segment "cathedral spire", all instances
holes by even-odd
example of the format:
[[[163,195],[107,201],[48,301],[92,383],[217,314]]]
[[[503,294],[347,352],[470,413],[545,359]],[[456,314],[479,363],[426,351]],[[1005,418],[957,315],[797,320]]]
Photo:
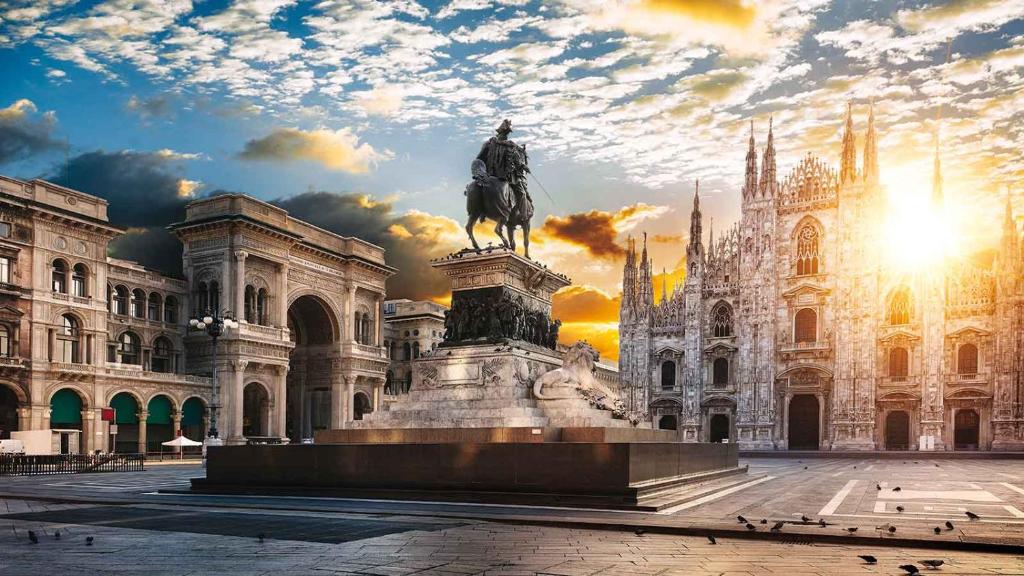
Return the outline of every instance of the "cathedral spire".
[[[693,208],[691,213],[689,245],[694,246],[699,245],[702,239],[702,215],[700,207],[699,194],[699,178],[696,182],[696,187],[694,195]]]
[[[637,274],[636,259],[636,252],[634,240],[631,235],[628,239],[628,249],[626,253],[626,262],[624,266],[622,286],[623,295],[622,299],[624,306],[630,306],[634,304],[636,295]]]
[[[773,197],[775,193],[776,183],[776,167],[775,152],[773,134],[773,120],[770,116],[766,147],[764,153],[762,163],[762,170],[760,180],[760,193],[762,197]]]
[[[870,183],[877,183],[879,175],[877,151],[877,138],[874,123],[873,101],[869,110],[868,125],[864,150],[863,161],[863,172],[864,180]]]
[[[755,145],[753,119],[751,119],[750,128],[750,132],[747,155],[746,156],[746,163],[745,184],[743,190],[743,198],[746,199],[756,195],[758,185],[757,178],[757,155]]]
[[[662,303],[666,302],[668,293],[667,288],[667,270],[663,267],[662,297],[661,299]]]
[[[856,177],[856,163],[855,136],[853,131],[852,108],[852,103],[848,103],[842,146],[840,173],[840,179],[841,183],[845,183],[854,181]]]

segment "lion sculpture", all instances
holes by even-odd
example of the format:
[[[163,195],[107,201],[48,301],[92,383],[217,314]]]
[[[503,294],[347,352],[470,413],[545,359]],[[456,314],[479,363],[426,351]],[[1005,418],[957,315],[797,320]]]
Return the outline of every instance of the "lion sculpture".
[[[568,350],[563,359],[562,367],[545,373],[537,378],[533,385],[533,395],[539,400],[573,399],[582,397],[598,408],[618,412],[622,411],[622,403],[618,393],[607,387],[595,378],[596,364],[599,354],[591,345],[584,341],[579,341]]]

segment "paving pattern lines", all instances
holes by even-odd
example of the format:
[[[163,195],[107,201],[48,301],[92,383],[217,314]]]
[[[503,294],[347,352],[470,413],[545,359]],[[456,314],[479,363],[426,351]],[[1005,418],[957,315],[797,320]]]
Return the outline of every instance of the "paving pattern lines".
[[[656,574],[898,574],[898,565],[933,558],[945,560],[940,574],[1024,574],[1024,557],[981,553],[925,551],[897,548],[832,545],[801,545],[719,538],[714,546],[705,538],[651,534],[639,536],[629,532],[475,523],[433,531],[414,530],[336,544],[273,539],[189,533],[173,533],[106,526],[62,526],[62,539],[53,539],[54,524],[0,519],[0,574],[18,576],[74,574],[236,575],[249,574],[355,574],[372,575],[534,574],[567,575]],[[867,553],[880,559],[877,566],[865,566],[856,556]],[[26,532],[35,529],[42,542],[30,545]],[[87,534],[96,538],[93,546],[83,545]]]

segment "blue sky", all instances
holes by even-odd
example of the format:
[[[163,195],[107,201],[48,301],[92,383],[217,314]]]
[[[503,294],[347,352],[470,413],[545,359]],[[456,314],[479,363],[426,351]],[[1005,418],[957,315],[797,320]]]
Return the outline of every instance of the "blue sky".
[[[892,189],[924,187],[929,179],[937,110],[942,106],[942,156],[948,192],[978,211],[972,235],[980,246],[995,239],[982,223],[1001,216],[1006,187],[1020,181],[1024,89],[1024,0],[963,0],[931,3],[806,0],[609,0],[298,1],[294,0],[9,0],[0,7],[0,125],[10,144],[0,147],[0,173],[21,178],[55,174],[64,160],[99,151],[137,162],[178,181],[177,191],[186,199],[226,189],[274,200],[316,190],[367,195],[367,205],[387,213],[386,234],[427,238],[428,252],[459,248],[469,161],[503,117],[516,127],[513,138],[529,146],[534,173],[555,200],[549,201],[534,182],[538,256],[610,300],[617,292],[626,237],[649,230],[656,266],[674,268],[682,257],[694,180],[701,178],[707,217],[723,228],[737,219],[748,124],[753,118],[758,146],[763,144],[769,116],[773,114],[781,177],[810,151],[835,164],[845,103],[853,103],[857,130],[863,132],[869,102],[874,103],[880,131],[883,181]],[[118,198],[146,198],[149,190],[120,191]],[[1024,191],[1012,188],[1018,212],[1024,212]],[[70,185],[90,189],[72,173]]]

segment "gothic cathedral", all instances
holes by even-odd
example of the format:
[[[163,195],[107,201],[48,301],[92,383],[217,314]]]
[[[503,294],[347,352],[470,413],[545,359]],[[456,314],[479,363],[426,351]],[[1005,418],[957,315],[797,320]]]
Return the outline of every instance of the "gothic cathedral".
[[[658,428],[676,429],[685,441],[737,442],[743,450],[1020,450],[1024,448],[1024,248],[1008,201],[996,258],[986,265],[967,258],[913,271],[887,263],[882,227],[887,201],[880,184],[874,114],[869,115],[861,166],[858,170],[852,116],[848,109],[838,172],[810,153],[785,178],[778,180],[771,126],[758,173],[753,127],[749,141],[739,223],[717,236],[710,230],[705,245],[699,191],[694,194],[684,282],[655,301],[646,238],[639,259],[632,241],[626,257],[620,315],[620,377],[631,409],[647,411]],[[931,202],[944,202],[937,153]]]

